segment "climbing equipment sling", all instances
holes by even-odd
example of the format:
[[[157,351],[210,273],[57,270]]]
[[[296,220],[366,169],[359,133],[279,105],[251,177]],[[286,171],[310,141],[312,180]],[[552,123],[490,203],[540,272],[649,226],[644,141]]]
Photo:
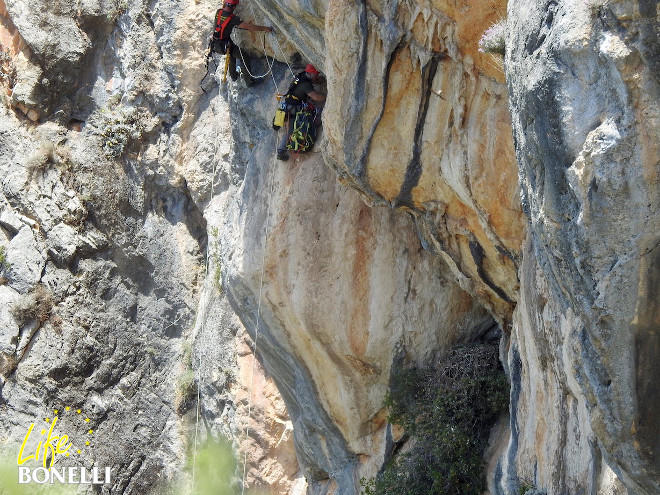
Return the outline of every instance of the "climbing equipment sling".
[[[316,138],[316,127],[314,123],[316,113],[314,107],[308,104],[303,104],[300,110],[296,113],[292,132],[287,143],[287,149],[297,152],[306,152],[310,150],[314,143]]]

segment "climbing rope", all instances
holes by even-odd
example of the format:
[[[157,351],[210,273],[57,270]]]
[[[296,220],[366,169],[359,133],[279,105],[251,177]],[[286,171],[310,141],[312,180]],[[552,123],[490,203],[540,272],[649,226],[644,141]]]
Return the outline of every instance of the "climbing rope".
[[[257,353],[260,328],[260,319],[264,280],[266,248],[268,243],[271,200],[274,189],[275,177],[273,172],[271,176],[271,183],[267,203],[267,208],[265,220],[266,224],[263,247],[257,309],[250,382],[248,393],[248,404],[245,431],[245,444],[249,440],[250,424],[254,386]],[[250,72],[241,48],[238,46],[243,66],[252,79],[262,78],[271,73],[276,94],[280,92],[273,71],[275,56],[269,60],[266,48],[266,37],[264,32],[263,40],[263,51],[269,71],[260,76],[255,76]],[[198,385],[197,396],[196,423],[194,441],[193,472],[192,482],[194,491],[195,480],[196,456],[200,409],[200,394],[201,386]],[[242,488],[241,495],[245,494],[248,458],[248,450],[245,449],[243,464]],[[213,166],[209,205],[213,197],[214,182],[216,169],[218,146],[216,145],[213,158]],[[292,75],[296,77],[276,36],[276,42],[284,60]],[[210,250],[207,250],[206,271],[206,276],[208,279]],[[214,126],[216,122],[215,108],[211,105],[213,114]],[[253,19],[257,17],[253,7],[250,2],[253,14]],[[275,152],[277,152],[278,139],[275,139]],[[200,355],[200,370],[203,363]],[[244,174],[248,177],[249,167]]]
[[[289,69],[289,70],[294,78],[295,76],[295,74],[291,66],[288,61],[284,52],[276,36],[275,39],[275,40],[281,53],[283,58]]]
[[[255,329],[254,346],[252,358],[252,364],[250,384],[248,394],[248,406],[245,433],[246,448],[249,439],[250,423],[254,383],[259,332],[261,307],[263,291],[263,284],[265,268],[265,259],[269,233],[269,223],[271,200],[274,188],[274,173],[272,173],[270,189],[267,202],[267,208],[265,220],[266,224],[264,235],[264,242],[262,254],[260,279],[256,322]],[[263,49],[266,60],[269,65],[269,72],[272,78],[276,93],[280,93],[273,73],[274,59],[269,63],[266,51],[266,38],[264,33],[263,40]],[[241,495],[244,495],[246,486],[248,458],[248,449],[245,448],[243,463],[243,470]],[[278,139],[275,139],[275,152],[277,152]],[[251,3],[253,18],[257,18]],[[244,67],[246,65],[243,59]],[[243,56],[241,51],[241,58]]]
[[[246,444],[249,437],[249,423],[251,415],[252,402],[256,362],[257,347],[259,334],[260,316],[263,288],[263,284],[265,268],[265,258],[269,232],[269,227],[270,205],[274,187],[274,174],[271,175],[271,185],[267,203],[266,224],[263,249],[259,291],[258,300],[257,317],[255,329],[254,348],[252,358],[252,363],[251,376],[248,399],[248,408],[246,422],[245,438]],[[245,449],[243,467],[242,488],[241,495],[245,493],[247,470],[248,449]]]
[[[248,63],[247,65],[240,45],[237,44],[243,65],[249,75],[254,79],[262,78],[271,73],[276,88],[276,92],[279,92],[278,86],[272,73],[275,59],[273,56],[269,63],[266,47],[266,37],[264,33],[263,40],[263,51],[267,64],[269,68],[267,72],[262,75],[258,76],[253,75],[248,68]],[[282,55],[284,60],[294,78],[295,74],[292,69],[276,36],[275,35],[275,40]],[[250,7],[252,11],[253,20],[258,18],[254,9],[254,5],[250,2]]]

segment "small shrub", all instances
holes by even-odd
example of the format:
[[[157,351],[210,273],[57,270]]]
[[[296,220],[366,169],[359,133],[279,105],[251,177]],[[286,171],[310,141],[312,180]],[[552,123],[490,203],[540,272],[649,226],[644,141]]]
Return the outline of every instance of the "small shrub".
[[[0,246],[0,272],[8,271],[11,267],[11,265],[7,260],[6,252],[6,248],[4,246]]]
[[[108,12],[107,17],[110,22],[114,23],[120,15],[124,14],[128,9],[128,0],[116,0],[115,4],[112,9]]]
[[[46,171],[51,164],[55,162],[55,144],[49,141],[42,141],[38,146],[35,152],[29,156],[25,163],[25,166],[29,174],[30,178],[34,176],[35,173],[42,173]]]
[[[376,481],[375,479],[367,479],[363,477],[360,481],[361,490],[360,495],[376,495],[376,489],[375,485]]]
[[[480,52],[495,54],[504,55],[505,51],[506,20],[504,19],[495,23],[485,31],[478,43]]]
[[[30,179],[36,174],[43,174],[51,165],[55,165],[63,172],[70,172],[72,167],[71,151],[69,147],[65,145],[57,145],[50,141],[42,140],[34,153],[26,160],[25,165]]]
[[[54,304],[54,300],[50,292],[42,285],[37,285],[32,292],[15,302],[10,311],[19,326],[22,326],[34,320],[37,321],[38,326],[42,325],[51,317]]]
[[[183,414],[192,408],[196,399],[197,391],[197,386],[195,380],[194,373],[191,369],[186,369],[178,376],[175,398],[175,408],[178,414]]]
[[[187,370],[192,370],[193,366],[193,350],[192,341],[187,340],[182,343],[182,352],[181,363],[183,368]]]
[[[90,123],[95,133],[103,139],[102,149],[107,158],[117,158],[123,155],[132,142],[136,142],[141,138],[145,127],[144,122],[144,113],[135,108],[131,108],[124,106],[118,106],[112,109],[104,108],[96,112],[90,119]]]
[[[221,294],[224,292],[224,288],[222,282],[222,275],[221,266],[219,262],[219,260],[217,260],[214,272],[214,285],[217,291]]]
[[[508,384],[500,364],[497,345],[481,344],[457,348],[451,351],[435,369],[409,369],[395,374],[385,404],[389,409],[389,421],[403,427],[413,442],[411,449],[391,459],[376,480],[362,482],[363,495],[480,495],[485,488],[483,451],[487,445],[490,430],[497,418],[508,407]]]

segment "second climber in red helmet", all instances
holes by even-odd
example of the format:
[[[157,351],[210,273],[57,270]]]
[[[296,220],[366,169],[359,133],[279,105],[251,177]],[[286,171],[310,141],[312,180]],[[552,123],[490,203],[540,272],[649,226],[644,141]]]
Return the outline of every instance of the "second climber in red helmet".
[[[251,31],[258,31],[273,32],[272,28],[267,26],[263,26],[244,21],[239,17],[233,13],[235,8],[239,4],[239,0],[224,0],[223,7],[217,11],[214,30],[211,42],[212,50],[217,53],[227,54],[230,57],[229,62],[229,73],[232,80],[236,80],[238,76],[238,72],[236,68],[236,62],[238,61],[242,74],[247,86],[253,85],[254,81],[249,73],[248,60],[243,60],[240,50],[233,42],[231,38],[231,34],[234,28],[245,29]]]
[[[291,121],[294,116],[308,99],[315,103],[319,103],[325,101],[326,95],[316,90],[314,85],[322,84],[326,82],[319,72],[312,64],[308,64],[303,72],[301,72],[297,75],[284,96],[285,100],[287,117],[287,127],[283,137],[278,147],[277,156],[277,160],[287,160],[289,157],[287,151],[287,144],[290,138],[293,128]]]

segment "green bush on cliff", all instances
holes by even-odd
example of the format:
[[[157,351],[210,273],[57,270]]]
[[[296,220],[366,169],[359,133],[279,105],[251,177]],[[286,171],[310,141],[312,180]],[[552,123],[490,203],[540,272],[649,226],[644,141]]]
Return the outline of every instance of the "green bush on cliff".
[[[7,260],[6,252],[6,248],[4,246],[0,246],[0,272],[7,270],[12,266],[10,264]]]
[[[363,494],[368,495],[473,495],[481,494],[485,488],[483,451],[487,445],[490,430],[497,418],[508,406],[509,385],[499,362],[497,345],[481,344],[455,348],[433,369],[414,369],[401,371],[394,376],[385,404],[390,410],[389,421],[403,427],[412,442],[410,450],[395,455],[378,477],[372,482],[363,481]]]

